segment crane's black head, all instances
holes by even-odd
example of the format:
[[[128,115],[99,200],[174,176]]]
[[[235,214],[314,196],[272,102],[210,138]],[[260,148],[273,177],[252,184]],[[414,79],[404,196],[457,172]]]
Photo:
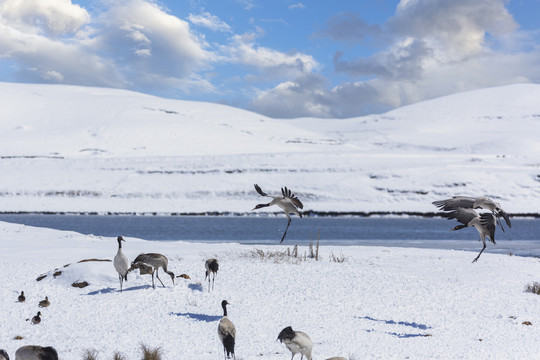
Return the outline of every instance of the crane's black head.
[[[121,242],[119,241],[124,241],[125,242],[124,238],[122,236],[118,236],[117,239],[117,241]]]
[[[251,210],[253,211],[264,207],[268,207],[271,205],[268,203],[266,204],[257,204],[254,209]]]
[[[37,315],[38,317],[42,315],[41,312],[38,311]]]
[[[279,342],[283,342],[285,340],[291,340],[295,337],[295,333],[290,325],[289,327],[284,328],[279,334],[277,339],[281,341]]]

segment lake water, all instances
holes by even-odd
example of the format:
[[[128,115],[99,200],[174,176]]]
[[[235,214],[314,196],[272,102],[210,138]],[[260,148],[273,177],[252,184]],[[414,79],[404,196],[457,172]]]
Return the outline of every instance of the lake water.
[[[84,234],[112,237],[121,236],[166,241],[182,240],[194,242],[235,242],[245,244],[278,244],[287,224],[285,216],[142,216],[112,215],[108,216],[88,215],[19,215],[5,214],[0,216],[0,221],[19,223],[32,226],[74,231]],[[482,248],[477,231],[470,227],[459,231],[449,231],[458,223],[443,218],[399,217],[306,217],[299,219],[294,216],[283,245],[307,245],[313,238],[316,242],[319,233],[321,245],[370,245],[452,249],[478,251]],[[489,243],[486,252],[507,253],[526,256],[540,256],[540,219],[513,218],[511,228],[503,232],[498,228],[496,234],[497,246]]]

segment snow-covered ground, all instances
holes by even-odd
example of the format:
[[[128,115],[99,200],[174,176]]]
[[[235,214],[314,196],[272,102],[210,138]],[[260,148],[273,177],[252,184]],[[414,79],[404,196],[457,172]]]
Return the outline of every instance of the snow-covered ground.
[[[222,211],[239,213],[248,212],[257,198],[252,184],[257,183],[268,192],[277,191],[282,186],[289,186],[303,201],[307,210],[324,211],[394,211],[427,212],[436,210],[430,202],[456,194],[485,195],[498,199],[508,213],[540,213],[540,84],[522,84],[466,92],[404,107],[384,114],[342,120],[330,119],[306,119],[278,120],[222,105],[165,99],[121,90],[51,85],[0,83],[0,167],[0,211],[37,211],[159,213]]]
[[[0,344],[13,358],[16,348],[28,344],[54,346],[63,360],[80,360],[87,349],[98,350],[98,359],[111,359],[116,350],[129,359],[140,359],[140,344],[163,349],[163,359],[222,359],[223,354],[216,327],[222,314],[220,303],[225,298],[230,302],[229,317],[237,328],[237,360],[290,359],[290,352],[275,339],[282,328],[289,325],[308,334],[314,342],[313,359],[342,356],[353,359],[540,359],[538,348],[540,341],[540,296],[524,291],[525,286],[539,280],[540,259],[484,253],[477,263],[471,263],[475,253],[460,251],[353,246],[321,246],[319,261],[290,259],[262,260],[254,254],[257,250],[269,252],[285,250],[287,246],[251,246],[235,244],[200,244],[185,242],[158,242],[127,238],[123,250],[131,261],[141,252],[159,252],[169,257],[169,268],[177,275],[187,273],[192,280],[177,278],[174,287],[167,275],[160,276],[166,286],[152,289],[150,276],[131,272],[123,294],[118,291],[118,278],[111,262],[76,262],[87,258],[112,259],[117,251],[117,239],[98,237],[0,222],[0,272],[3,276],[0,292]],[[208,292],[204,277],[204,259],[218,257],[220,265],[213,292]],[[31,325],[27,320],[40,310],[43,314],[41,325]],[[89,281],[89,286],[81,289],[70,287],[74,281]],[[42,310],[38,304],[47,295],[52,304]],[[26,294],[26,303],[15,302],[21,290]],[[343,263],[330,261],[332,255],[345,258]],[[51,277],[56,269],[62,270],[61,276]],[[38,282],[35,278],[46,273],[46,278]],[[307,252],[306,247],[300,247],[300,255]]]

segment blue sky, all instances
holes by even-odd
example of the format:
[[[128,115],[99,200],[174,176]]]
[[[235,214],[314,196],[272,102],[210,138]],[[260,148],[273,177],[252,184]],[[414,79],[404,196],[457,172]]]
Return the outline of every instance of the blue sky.
[[[540,13],[540,0],[405,0],[399,1],[377,0],[337,1],[259,0],[0,0],[0,81],[68,84],[122,88],[172,98],[223,103],[279,118],[312,116],[338,118],[377,113],[408,104],[461,91],[521,82],[540,82],[540,24],[535,17]]]

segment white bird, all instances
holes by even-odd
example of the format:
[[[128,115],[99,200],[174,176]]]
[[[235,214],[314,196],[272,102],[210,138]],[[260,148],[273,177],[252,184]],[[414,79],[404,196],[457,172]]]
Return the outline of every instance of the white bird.
[[[158,279],[161,283],[163,287],[165,287],[158,275],[158,270],[161,266],[165,273],[169,274],[174,286],[174,272],[167,270],[168,265],[168,261],[167,257],[161,254],[155,253],[145,253],[138,255],[132,263],[130,270],[137,268],[145,269],[144,268],[150,268],[149,272],[152,276],[152,282],[153,288],[155,288],[154,273]]]
[[[483,248],[478,255],[472,262],[476,262],[486,247],[485,237],[488,237],[493,244],[496,244],[495,239],[495,232],[497,221],[496,216],[492,213],[483,213],[479,215],[473,208],[459,208],[443,214],[443,216],[449,219],[455,219],[464,225],[458,225],[451,230],[452,231],[459,230],[471,226],[475,227],[479,234],[483,244]]]
[[[118,236],[117,239],[118,245],[118,249],[113,261],[114,267],[119,275],[120,289],[122,293],[123,287],[123,281],[127,281],[127,275],[130,264],[128,259],[126,255],[122,251],[122,247],[121,242],[125,241],[122,236]]]
[[[436,206],[443,211],[449,211],[456,210],[459,208],[469,208],[476,209],[480,208],[488,210],[492,212],[498,218],[502,216],[509,227],[511,227],[511,223],[510,219],[508,215],[502,208],[500,204],[487,197],[479,197],[459,196],[455,196],[447,200],[434,201],[432,204]],[[501,225],[501,229],[504,230]]]
[[[303,209],[303,205],[299,199],[286,187],[281,188],[282,195],[274,196],[269,195],[263,191],[256,183],[254,186],[256,190],[261,196],[269,197],[273,198],[271,202],[264,204],[260,204],[256,205],[252,211],[263,207],[267,207],[271,206],[276,205],[282,209],[285,213],[288,220],[287,226],[280,242],[282,243],[286,235],[288,229],[291,222],[290,214],[295,214],[301,218],[302,218],[302,214],[297,209]]]
[[[281,331],[277,338],[280,342],[284,343],[287,348],[291,351],[292,355],[291,360],[293,360],[295,355],[298,353],[302,354],[300,360],[305,356],[307,360],[312,360],[312,355],[311,355],[313,344],[309,336],[303,332],[299,331],[294,331],[290,325]]]
[[[52,347],[44,347],[33,345],[26,345],[18,348],[15,354],[15,360],[58,360],[58,355],[56,350]]]
[[[234,324],[228,319],[226,306],[230,304],[224,299],[221,304],[223,309],[224,314],[218,325],[218,335],[222,344],[224,348],[224,353],[225,359],[230,358],[230,354],[235,360],[235,346],[236,330]]]
[[[210,275],[212,275],[212,290],[214,287],[215,277],[219,268],[219,264],[217,260],[217,259],[212,258],[206,260],[205,263],[206,272],[205,279],[208,277],[209,286],[208,288],[210,292]]]
[[[0,350],[0,360],[10,360],[9,356],[5,350],[1,349]]]

